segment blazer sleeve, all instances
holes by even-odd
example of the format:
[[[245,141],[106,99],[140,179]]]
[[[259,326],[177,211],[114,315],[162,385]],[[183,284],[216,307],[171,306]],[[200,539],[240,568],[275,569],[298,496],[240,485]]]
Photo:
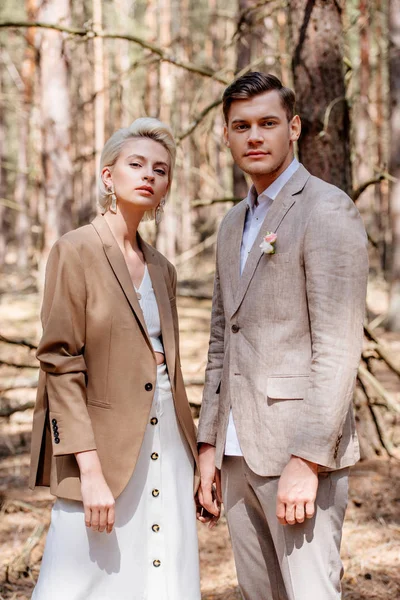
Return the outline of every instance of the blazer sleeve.
[[[224,358],[224,350],[225,320],[223,301],[221,290],[218,263],[218,255],[217,260],[212,303],[211,326],[207,365],[205,376],[205,381],[198,430],[198,442],[216,445],[218,425],[219,399],[219,395],[221,383]]]
[[[296,435],[290,450],[292,454],[327,467],[334,465],[335,450],[340,440],[343,426],[351,406],[362,346],[366,291],[368,272],[367,239],[361,218],[353,202],[343,193],[339,191],[319,202],[310,217],[304,239],[304,265],[306,277],[306,288],[312,343],[312,359],[309,386],[302,405],[302,411],[297,424]]]
[[[46,388],[48,400],[50,425],[52,432],[53,455],[57,456],[95,449],[96,445],[91,421],[86,404],[86,376],[87,370],[84,356],[85,336],[86,287],[84,270],[77,249],[66,238],[61,238],[51,250],[47,264],[44,294],[41,316],[43,328],[43,335],[38,347],[37,355],[41,368],[46,374]]]

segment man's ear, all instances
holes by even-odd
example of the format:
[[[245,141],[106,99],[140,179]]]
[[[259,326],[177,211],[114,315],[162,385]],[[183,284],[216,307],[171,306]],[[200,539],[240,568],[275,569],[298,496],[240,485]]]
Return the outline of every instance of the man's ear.
[[[290,139],[293,143],[299,139],[301,132],[301,121],[299,116],[295,115],[291,121],[290,124]]]
[[[230,143],[229,145],[228,132],[228,128],[226,124],[225,123],[223,132],[224,142],[227,147],[229,147]]]

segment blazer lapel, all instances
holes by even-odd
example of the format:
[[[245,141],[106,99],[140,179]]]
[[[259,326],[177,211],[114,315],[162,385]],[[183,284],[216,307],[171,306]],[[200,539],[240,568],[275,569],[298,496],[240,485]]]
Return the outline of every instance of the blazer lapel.
[[[136,317],[141,327],[143,333],[150,348],[152,349],[151,343],[149,339],[142,311],[126,264],[122,253],[105,219],[101,216],[97,216],[92,223],[102,241],[105,253],[111,267]]]
[[[171,383],[173,386],[175,371],[175,360],[176,354],[174,325],[169,293],[166,282],[163,270],[159,262],[155,250],[139,236],[139,242],[146,261],[149,273],[157,302],[160,318],[161,327],[165,356]]]
[[[225,263],[230,270],[230,277],[233,293],[235,293],[239,286],[241,278],[240,269],[241,257],[240,257],[243,232],[247,211],[247,202],[245,198],[238,206],[235,216],[226,232],[226,255]]]
[[[234,308],[232,315],[236,313],[241,304],[262,255],[260,245],[267,232],[276,232],[284,218],[296,201],[296,195],[302,191],[310,174],[301,164],[300,166],[275,199],[264,220],[257,237],[254,242],[238,285],[234,303]]]

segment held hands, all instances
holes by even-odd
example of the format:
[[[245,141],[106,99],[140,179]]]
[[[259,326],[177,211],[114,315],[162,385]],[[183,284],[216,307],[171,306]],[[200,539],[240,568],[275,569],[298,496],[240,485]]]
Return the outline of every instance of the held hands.
[[[296,456],[292,456],[288,463],[283,470],[279,481],[277,497],[276,512],[278,520],[282,525],[299,523],[303,523],[306,518],[313,518],[315,511],[315,499],[317,494],[318,484],[318,465]]]
[[[214,527],[220,516],[222,499],[220,477],[220,472],[215,466],[215,447],[208,444],[201,444],[199,451],[199,458],[201,481],[197,496],[197,519],[204,523],[208,523],[210,528]]]
[[[103,475],[97,451],[93,450],[91,451],[77,453],[76,457],[81,473],[81,490],[85,515],[85,525],[95,531],[111,533],[115,522],[115,501]]]

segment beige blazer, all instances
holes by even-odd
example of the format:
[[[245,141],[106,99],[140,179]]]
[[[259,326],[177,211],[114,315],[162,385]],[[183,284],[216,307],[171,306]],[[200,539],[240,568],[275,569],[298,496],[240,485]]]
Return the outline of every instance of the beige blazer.
[[[368,264],[366,234],[357,208],[345,193],[313,176],[301,165],[272,204],[240,277],[240,250],[246,211],[245,200],[230,210],[221,224],[217,247],[217,260],[208,361],[198,436],[198,441],[216,445],[216,461],[219,468],[223,457],[229,414],[231,407],[240,445],[245,459],[252,470],[263,476],[278,476],[293,453],[329,469],[338,469],[352,464],[360,458],[352,407],[353,393],[362,344]],[[276,254],[264,254],[259,246],[267,232],[277,232]]]
[[[90,224],[64,235],[54,246],[48,260],[42,313],[43,333],[37,353],[41,368],[37,398],[33,422],[30,486],[48,485],[55,496],[81,500],[79,470],[74,453],[97,448],[105,478],[115,498],[123,491],[135,467],[149,416],[156,383],[156,360],[147,332],[142,312],[123,256],[104,218],[99,216]],[[178,321],[175,296],[177,271],[157,250],[138,238],[148,267],[159,309],[165,355],[177,416],[183,433],[197,462],[195,430],[184,387],[179,358]]]

